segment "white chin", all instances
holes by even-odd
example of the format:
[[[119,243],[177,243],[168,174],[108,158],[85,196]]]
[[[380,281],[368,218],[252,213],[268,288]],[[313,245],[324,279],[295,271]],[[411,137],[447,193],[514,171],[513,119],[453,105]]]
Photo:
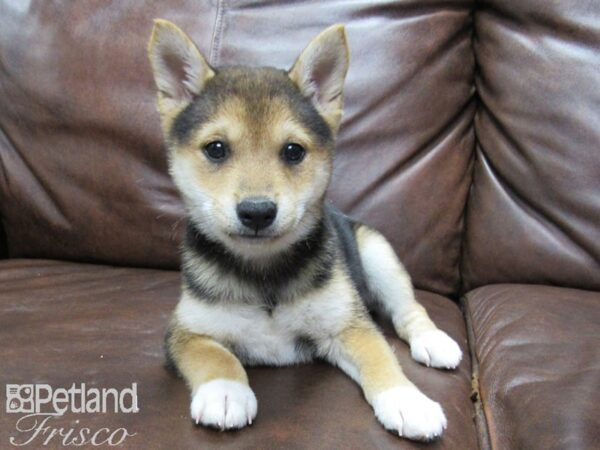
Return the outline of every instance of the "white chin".
[[[236,255],[249,259],[259,259],[274,256],[290,247],[295,241],[295,233],[290,232],[274,236],[263,236],[253,237],[237,235],[227,235],[223,242]]]
[[[253,246],[269,244],[274,242],[280,238],[280,236],[256,236],[234,235],[228,235],[229,239],[233,242],[237,244]]]

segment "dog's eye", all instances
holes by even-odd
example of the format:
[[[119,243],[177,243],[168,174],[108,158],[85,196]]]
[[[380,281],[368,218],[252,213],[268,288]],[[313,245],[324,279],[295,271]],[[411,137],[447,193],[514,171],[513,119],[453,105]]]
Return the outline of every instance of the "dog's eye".
[[[207,144],[204,148],[204,152],[208,159],[214,162],[220,162],[224,161],[227,157],[229,153],[228,147],[224,142],[220,141],[214,141]]]
[[[305,150],[301,145],[294,143],[288,143],[283,147],[282,152],[282,157],[285,162],[292,165],[300,163],[304,158],[305,154]]]

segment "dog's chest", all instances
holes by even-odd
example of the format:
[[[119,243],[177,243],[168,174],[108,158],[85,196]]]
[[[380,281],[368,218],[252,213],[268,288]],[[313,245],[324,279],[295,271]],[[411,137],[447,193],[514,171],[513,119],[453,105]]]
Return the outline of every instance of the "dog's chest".
[[[342,329],[352,315],[352,304],[350,296],[340,296],[336,290],[329,290],[294,302],[280,305],[269,311],[257,305],[223,304],[209,304],[184,295],[179,303],[176,314],[180,323],[193,332],[210,336],[227,346],[245,363],[282,365],[311,360],[317,350],[323,352],[329,340]]]

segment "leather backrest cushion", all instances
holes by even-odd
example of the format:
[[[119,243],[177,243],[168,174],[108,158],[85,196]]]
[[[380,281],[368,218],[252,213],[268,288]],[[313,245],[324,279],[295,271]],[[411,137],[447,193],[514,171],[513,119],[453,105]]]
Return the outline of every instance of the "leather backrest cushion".
[[[568,0],[558,2],[497,0],[481,2],[475,16],[474,48],[478,65],[476,84],[481,100],[475,119],[475,128],[478,139],[473,188],[468,207],[463,263],[465,290],[489,283],[508,282],[545,283],[600,290],[600,51],[600,2]]]
[[[0,107],[1,149],[0,212],[4,218],[11,256],[46,257],[151,267],[178,267],[177,250],[184,210],[166,170],[166,160],[155,105],[155,93],[145,49],[155,16],[172,20],[190,34],[213,65],[244,64],[289,67],[310,39],[331,23],[346,22],[351,50],[351,65],[346,85],[346,112],[339,141],[331,199],[346,212],[380,229],[392,242],[419,287],[445,294],[457,292],[459,284],[458,265],[463,212],[468,191],[474,138],[473,59],[470,43],[470,3],[465,1],[380,3],[374,2],[210,2],[184,1],[146,2],[4,2],[0,8]]]

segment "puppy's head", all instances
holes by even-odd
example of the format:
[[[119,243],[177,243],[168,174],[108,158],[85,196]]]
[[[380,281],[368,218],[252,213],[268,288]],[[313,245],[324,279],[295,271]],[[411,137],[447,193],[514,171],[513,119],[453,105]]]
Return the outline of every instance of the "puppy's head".
[[[348,65],[348,52],[344,28],[340,24],[330,27],[316,37],[301,54],[289,71],[267,68],[230,67],[217,70],[211,67],[187,35],[172,23],[156,19],[149,45],[149,55],[158,92],[158,105],[163,131],[168,145],[170,170],[175,182],[182,194],[192,220],[206,235],[221,242],[238,254],[249,257],[273,254],[284,249],[307,234],[320,218],[323,199],[330,179],[334,141],[342,115],[342,88]]]

